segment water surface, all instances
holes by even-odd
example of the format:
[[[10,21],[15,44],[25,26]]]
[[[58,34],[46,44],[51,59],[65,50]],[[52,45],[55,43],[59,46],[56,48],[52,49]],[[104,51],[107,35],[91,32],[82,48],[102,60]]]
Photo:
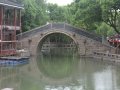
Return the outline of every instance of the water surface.
[[[103,62],[98,60],[94,60],[90,58],[79,58],[75,55],[67,56],[55,56],[50,55],[46,56],[42,56],[36,59],[33,56],[31,59],[29,64],[17,67],[0,67],[0,87],[1,89],[6,88],[14,88],[14,90],[120,90],[120,69],[119,71],[120,66],[119,65],[109,64],[107,62]]]

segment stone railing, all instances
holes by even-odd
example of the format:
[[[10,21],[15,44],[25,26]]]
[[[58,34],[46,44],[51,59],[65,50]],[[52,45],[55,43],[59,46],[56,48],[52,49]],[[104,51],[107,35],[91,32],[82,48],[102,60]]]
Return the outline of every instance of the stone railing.
[[[120,55],[118,54],[112,54],[108,52],[105,53],[101,52],[94,52],[93,55],[94,58],[98,58],[99,59],[111,61],[116,62],[120,62]]]
[[[92,39],[97,41],[102,42],[102,38],[94,33],[95,34],[86,31],[86,30],[74,27],[68,24],[64,23],[49,23],[51,24],[44,25],[40,27],[38,27],[36,28],[23,33],[22,32],[22,38],[24,38],[36,35],[37,34],[40,32],[43,32],[51,30],[57,29],[61,30],[59,29],[63,29],[69,32],[71,32],[75,34],[75,33],[81,35]],[[21,35],[20,33],[18,36],[17,34],[17,38],[19,38]]]

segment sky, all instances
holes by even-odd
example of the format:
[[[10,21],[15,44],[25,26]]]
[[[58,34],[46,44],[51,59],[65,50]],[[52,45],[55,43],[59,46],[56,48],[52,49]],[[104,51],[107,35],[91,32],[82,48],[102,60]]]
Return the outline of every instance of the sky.
[[[74,1],[72,0],[45,0],[49,3],[51,3],[56,4],[60,6],[63,6],[71,3],[72,2]]]

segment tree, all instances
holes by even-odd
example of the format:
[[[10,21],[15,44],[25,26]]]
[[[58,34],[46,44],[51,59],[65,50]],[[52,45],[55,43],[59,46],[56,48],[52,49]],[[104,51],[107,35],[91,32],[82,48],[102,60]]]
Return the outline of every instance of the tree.
[[[70,23],[70,24],[74,25],[75,21],[75,11],[76,13],[75,7],[75,3],[72,3],[72,4],[64,7],[65,13],[64,11],[65,21],[66,23]]]
[[[90,31],[92,30],[96,32],[97,28],[100,28],[97,26],[102,25],[100,24],[104,22],[108,25],[113,28],[113,30],[120,34],[120,30],[119,32],[120,26],[120,0],[74,0],[74,2],[70,5],[68,7],[68,11],[70,11],[70,16],[71,14],[70,18],[72,15],[72,19],[67,18],[67,21],[78,27],[86,28],[86,29]]]
[[[112,27],[109,26],[109,25],[104,22],[100,23],[102,24],[97,25],[97,28],[95,32],[100,35],[105,37],[110,36],[114,34],[115,34],[115,32]]]
[[[64,11],[64,7],[59,6],[56,4],[52,4],[48,3],[47,6],[47,10],[50,21],[55,22],[64,22],[65,20]]]
[[[114,28],[115,31],[119,34],[120,34],[119,28],[118,27],[119,22],[120,23],[118,19],[120,18],[119,15],[120,17],[120,11],[119,13],[120,7],[120,0],[110,0],[112,1],[107,0],[101,3],[102,10],[102,13],[103,21],[107,24]]]
[[[73,9],[71,9],[72,13],[71,11],[73,18],[72,16],[73,19],[72,20],[74,25],[78,27],[82,27],[87,29],[90,30],[95,30],[96,28],[95,24],[101,22],[102,20],[102,11],[99,3],[95,0],[75,0],[75,2],[71,4],[71,7],[69,7]]]
[[[16,0],[20,2],[21,1],[21,2],[24,6],[24,10],[21,11],[23,11],[22,14],[22,30],[25,31],[29,30],[38,26],[40,26],[46,24],[46,23],[48,19],[48,17],[46,11],[46,4],[44,0],[21,0],[23,1],[20,0]]]

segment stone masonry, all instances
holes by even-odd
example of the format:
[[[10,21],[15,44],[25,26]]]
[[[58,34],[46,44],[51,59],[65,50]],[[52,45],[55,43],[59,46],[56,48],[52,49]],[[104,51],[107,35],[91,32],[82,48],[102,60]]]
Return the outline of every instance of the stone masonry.
[[[22,48],[25,48],[23,49],[28,50],[31,55],[36,55],[40,52],[38,52],[38,47],[39,49],[42,45],[42,42],[45,38],[46,37],[51,34],[54,33],[61,33],[66,35],[73,39],[76,44],[78,49],[79,55],[85,55],[89,56],[93,55],[93,52],[110,52],[114,53],[115,51],[115,49],[114,48],[109,46],[110,45],[106,45],[102,43],[102,38],[97,36],[97,35],[89,33],[82,29],[79,29],[67,24],[63,23],[52,23],[45,25],[41,27],[36,28],[32,30],[26,32],[21,35],[16,36],[21,40],[22,44]],[[22,36],[22,38],[19,37]]]

